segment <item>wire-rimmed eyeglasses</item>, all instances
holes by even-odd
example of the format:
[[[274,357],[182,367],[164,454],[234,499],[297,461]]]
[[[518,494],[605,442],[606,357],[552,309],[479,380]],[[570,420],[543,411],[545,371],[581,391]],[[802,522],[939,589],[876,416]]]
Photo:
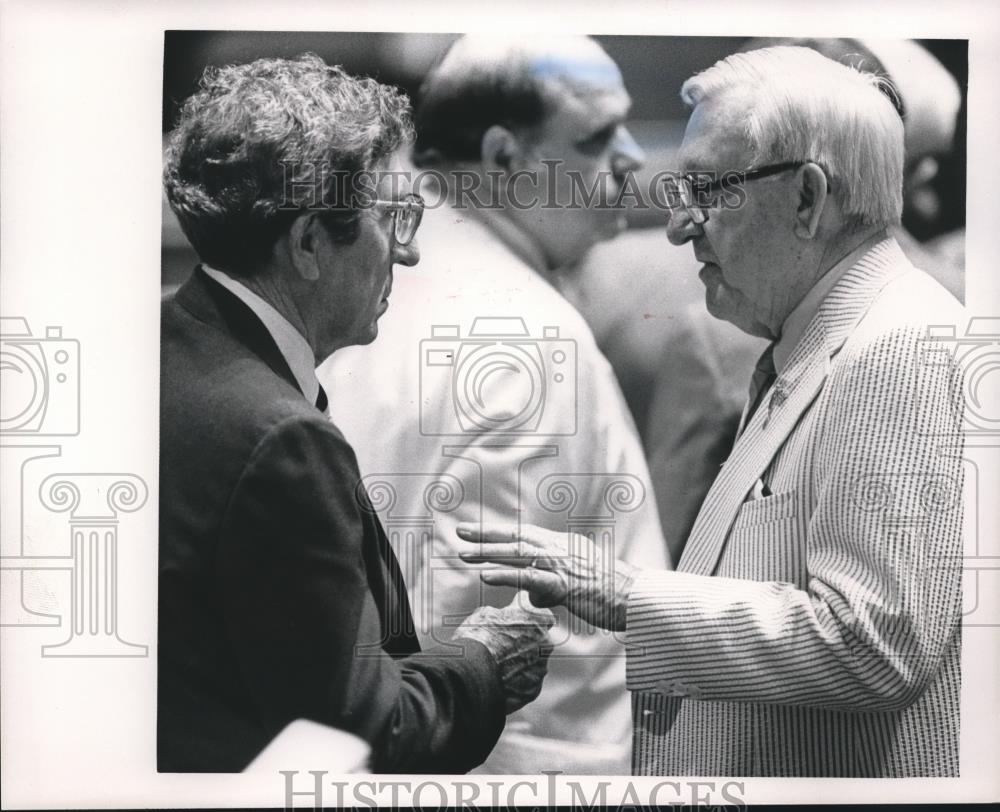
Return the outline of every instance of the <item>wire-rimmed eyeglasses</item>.
[[[412,241],[421,222],[425,207],[425,200],[419,194],[408,194],[399,200],[385,200],[377,199],[371,202],[382,206],[393,213],[394,235],[397,244],[404,247]]]

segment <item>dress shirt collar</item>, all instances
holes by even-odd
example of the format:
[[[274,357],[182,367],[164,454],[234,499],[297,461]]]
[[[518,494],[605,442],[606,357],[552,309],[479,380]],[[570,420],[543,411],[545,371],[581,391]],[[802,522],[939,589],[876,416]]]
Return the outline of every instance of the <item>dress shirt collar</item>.
[[[775,370],[780,375],[799,341],[803,336],[809,324],[819,311],[821,304],[839,281],[872,246],[885,239],[887,233],[883,230],[867,239],[824,273],[784,321],[780,337],[774,346],[773,359]]]
[[[310,403],[316,403],[319,392],[319,383],[315,373],[315,358],[312,350],[305,338],[278,310],[243,284],[225,273],[202,263],[202,268],[206,274],[228,290],[251,309],[268,331],[292,372],[301,391]]]

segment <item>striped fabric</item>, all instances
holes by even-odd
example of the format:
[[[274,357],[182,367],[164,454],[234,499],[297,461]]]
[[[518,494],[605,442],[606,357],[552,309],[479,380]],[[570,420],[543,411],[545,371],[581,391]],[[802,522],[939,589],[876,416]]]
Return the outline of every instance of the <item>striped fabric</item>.
[[[953,363],[927,363],[927,324],[958,324],[958,305],[930,278],[912,267],[891,238],[875,246],[837,283],[745,429],[705,501],[676,572],[643,572],[637,579],[628,606],[627,672],[635,723],[633,771],[640,774],[772,776],[937,776],[958,774],[960,656],[962,488],[960,378]],[[754,499],[755,484],[762,479],[772,495]]]

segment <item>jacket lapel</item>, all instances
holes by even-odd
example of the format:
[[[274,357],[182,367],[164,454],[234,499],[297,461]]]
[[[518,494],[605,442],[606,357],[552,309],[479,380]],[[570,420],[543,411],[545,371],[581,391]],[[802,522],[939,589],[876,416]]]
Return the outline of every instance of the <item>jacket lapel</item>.
[[[176,293],[176,301],[196,317],[227,332],[265,362],[271,370],[301,392],[295,377],[269,331],[249,307],[237,297],[202,271],[200,265]]]
[[[721,555],[731,526],[749,491],[764,472],[792,429],[820,390],[828,372],[829,362],[822,322],[814,319],[782,372],[742,433],[704,501],[678,566],[678,570],[706,575],[712,574]]]
[[[831,361],[879,293],[890,280],[911,267],[894,240],[888,239],[875,246],[841,278],[823,302],[764,401],[735,443],[733,450],[705,499],[678,565],[678,570],[709,576],[714,572],[724,549],[731,526],[752,487],[766,470],[794,427],[820,391],[830,370]]]

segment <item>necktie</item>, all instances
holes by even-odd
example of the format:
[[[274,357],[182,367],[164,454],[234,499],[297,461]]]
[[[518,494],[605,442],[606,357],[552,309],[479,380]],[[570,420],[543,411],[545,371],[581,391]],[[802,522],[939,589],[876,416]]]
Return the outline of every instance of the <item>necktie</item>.
[[[316,408],[326,414],[328,406],[328,399],[324,389],[320,384],[315,404]]]
[[[773,359],[773,351],[775,345],[772,341],[764,351],[757,362],[751,381],[748,399],[749,407],[743,426],[743,432],[748,427],[757,409],[767,393],[775,382],[777,375]]]

